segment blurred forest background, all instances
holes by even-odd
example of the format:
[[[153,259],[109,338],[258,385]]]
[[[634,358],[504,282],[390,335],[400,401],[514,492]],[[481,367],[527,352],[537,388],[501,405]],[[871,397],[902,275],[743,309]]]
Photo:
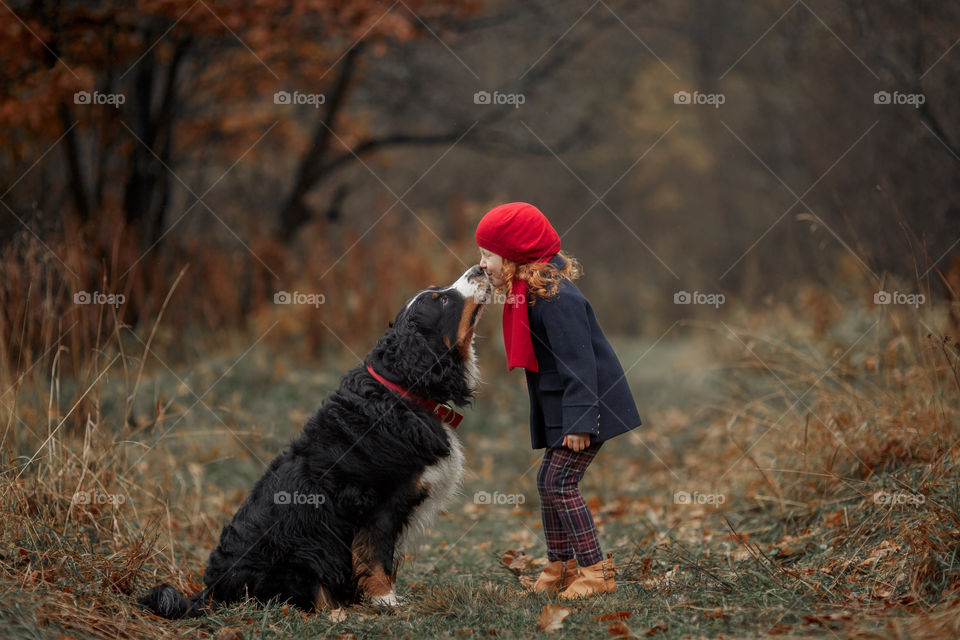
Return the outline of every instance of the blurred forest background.
[[[854,280],[880,291],[891,274],[936,297],[953,297],[958,289],[960,97],[958,93],[960,8],[952,3],[883,1],[870,3],[584,2],[199,2],[165,0],[138,2],[11,2],[0,13],[2,80],[0,99],[0,249],[4,274],[0,295],[0,354],[9,363],[32,364],[61,339],[71,348],[60,365],[75,369],[105,327],[149,325],[170,295],[161,330],[217,338],[227,327],[244,329],[286,289],[323,293],[325,306],[303,310],[295,335],[309,335],[309,353],[342,348],[334,333],[358,349],[376,335],[404,298],[426,285],[445,282],[477,258],[472,239],[475,222],[491,205],[512,200],[532,201],[545,212],[587,269],[583,287],[609,332],[657,336],[664,322],[692,313],[672,300],[676,291],[722,292],[728,301],[761,304],[793,299],[815,283],[836,307]],[[115,312],[72,304],[77,291],[124,294]],[[721,95],[722,104],[677,104],[674,93]],[[876,92],[924,96],[921,104],[876,103]],[[186,265],[178,292],[171,288]]]
[[[585,271],[579,282],[623,363],[645,425],[602,453],[608,462],[588,474],[588,494],[604,546],[618,552],[619,593],[561,620],[582,637],[780,635],[862,625],[869,638],[959,637],[960,631],[960,458],[960,3],[919,0],[734,2],[726,0],[439,1],[435,0],[159,0],[121,1],[0,0],[0,623],[14,637],[213,637],[219,627],[254,626],[259,637],[335,634],[345,627],[362,637],[436,637],[453,627],[532,634],[540,606],[516,606],[521,584],[543,564],[522,375],[505,371],[498,306],[487,309],[476,340],[485,383],[461,433],[468,456],[465,496],[444,515],[400,585],[411,606],[396,615],[351,611],[346,621],[291,616],[289,607],[243,605],[185,627],[163,624],[136,607],[134,595],[162,580],[196,591],[208,549],[264,468],[418,289],[451,282],[479,257],[472,234],[483,213],[504,201],[531,201],[547,215]],[[530,494],[523,508],[483,507],[470,494],[493,490]],[[724,496],[723,508],[689,502],[690,495]]]

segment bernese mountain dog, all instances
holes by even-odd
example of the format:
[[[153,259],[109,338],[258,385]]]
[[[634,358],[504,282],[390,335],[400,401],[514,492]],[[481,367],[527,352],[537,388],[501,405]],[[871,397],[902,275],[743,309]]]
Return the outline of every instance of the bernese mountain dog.
[[[479,266],[472,267],[449,287],[429,287],[409,300],[361,364],[349,371],[304,427],[301,433],[276,457],[221,534],[219,545],[211,552],[204,574],[205,589],[189,598],[167,583],[154,587],[138,601],[154,613],[170,619],[201,616],[206,609],[252,597],[262,602],[277,598],[309,611],[355,603],[366,597],[378,604],[397,605],[394,586],[400,561],[459,487],[463,468],[462,447],[453,429],[462,417],[450,405],[464,406],[470,402],[478,381],[473,339],[477,321],[493,290]]]

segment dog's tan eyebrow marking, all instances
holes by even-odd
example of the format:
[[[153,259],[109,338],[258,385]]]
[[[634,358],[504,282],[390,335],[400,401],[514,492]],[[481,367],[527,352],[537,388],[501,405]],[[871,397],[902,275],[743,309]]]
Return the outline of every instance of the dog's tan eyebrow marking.
[[[434,300],[438,298],[440,294],[438,293],[440,292],[434,292],[432,295],[432,299],[434,299]]]

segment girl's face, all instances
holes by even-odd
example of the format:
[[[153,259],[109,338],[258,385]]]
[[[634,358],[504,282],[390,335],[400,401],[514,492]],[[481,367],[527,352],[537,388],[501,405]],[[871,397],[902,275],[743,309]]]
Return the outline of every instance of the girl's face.
[[[499,287],[505,284],[502,275],[503,260],[502,257],[485,249],[481,248],[480,251],[481,257],[479,265],[485,272],[494,287]]]

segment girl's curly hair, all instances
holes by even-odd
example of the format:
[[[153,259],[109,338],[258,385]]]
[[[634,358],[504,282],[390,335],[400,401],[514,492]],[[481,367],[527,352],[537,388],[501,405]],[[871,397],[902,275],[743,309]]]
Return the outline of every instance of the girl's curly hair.
[[[562,270],[549,263],[517,263],[506,258],[502,258],[502,269],[501,274],[506,284],[501,288],[509,290],[509,284],[515,276],[525,281],[527,285],[527,303],[533,306],[538,298],[549,298],[556,295],[561,280],[565,278],[571,281],[582,275],[582,269],[579,261],[561,250],[557,253],[566,261]]]

